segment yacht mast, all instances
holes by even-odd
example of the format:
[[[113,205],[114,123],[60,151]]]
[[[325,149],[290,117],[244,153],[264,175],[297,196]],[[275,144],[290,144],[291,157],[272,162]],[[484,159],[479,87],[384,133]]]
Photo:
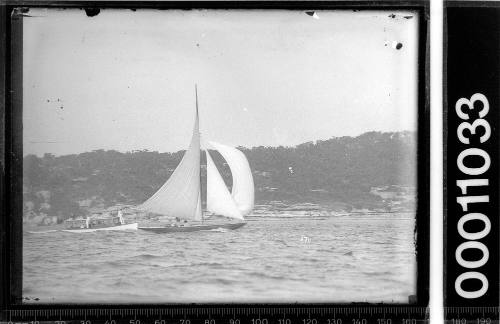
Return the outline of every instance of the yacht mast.
[[[202,208],[201,195],[201,169],[200,171],[200,175],[199,179],[200,185],[200,190],[199,199],[201,218],[203,224],[204,221],[203,212]],[[197,88],[197,84],[195,84],[195,88],[196,106],[196,116],[199,121],[199,114],[198,101]],[[201,137],[201,131],[200,133],[200,139]],[[201,157],[200,158],[201,160]]]

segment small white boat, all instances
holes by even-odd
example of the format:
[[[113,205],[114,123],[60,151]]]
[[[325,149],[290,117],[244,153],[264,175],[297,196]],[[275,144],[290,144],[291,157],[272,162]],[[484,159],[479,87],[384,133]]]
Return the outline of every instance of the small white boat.
[[[79,233],[87,232],[106,231],[110,231],[133,230],[137,230],[138,228],[138,223],[129,223],[131,224],[126,224],[114,226],[101,227],[95,228],[88,228],[72,229],[68,229],[60,230],[64,232]]]
[[[85,219],[73,219],[65,221],[66,229],[60,230],[64,232],[77,233],[91,232],[102,231],[138,230],[138,223],[125,223],[123,216],[121,211],[118,211],[118,216],[111,218],[92,218],[88,217]]]
[[[45,231],[27,231],[27,233],[34,234],[44,234],[57,232],[59,230],[47,230]]]

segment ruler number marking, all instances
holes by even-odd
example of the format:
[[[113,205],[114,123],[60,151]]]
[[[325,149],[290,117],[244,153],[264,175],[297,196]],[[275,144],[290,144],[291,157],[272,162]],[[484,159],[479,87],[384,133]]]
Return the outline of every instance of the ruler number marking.
[[[342,319],[338,318],[333,318],[335,319],[327,319],[327,324],[342,324]]]
[[[316,319],[312,318],[314,319],[308,318],[310,319],[303,319],[302,322],[304,324],[318,324]]]
[[[377,324],[392,324],[392,319],[388,318],[384,318],[380,319],[377,319]]]
[[[357,319],[352,319],[352,322],[350,323],[355,324],[368,324],[368,323],[367,319],[363,318],[359,318]]]

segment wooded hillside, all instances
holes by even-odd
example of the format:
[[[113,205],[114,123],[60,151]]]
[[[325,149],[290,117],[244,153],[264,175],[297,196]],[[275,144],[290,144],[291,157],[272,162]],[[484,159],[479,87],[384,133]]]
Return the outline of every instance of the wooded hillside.
[[[383,199],[379,195],[373,194],[374,188],[393,187],[414,187],[416,177],[416,134],[411,132],[384,133],[370,132],[356,137],[341,137],[320,141],[304,143],[294,147],[266,147],[240,148],[248,158],[254,177],[257,203],[279,200],[293,203],[306,202],[325,203],[334,202],[361,208],[380,205]],[[75,215],[88,213],[89,208],[111,206],[118,203],[135,204],[142,202],[155,192],[168,178],[182,158],[184,151],[165,153],[138,151],[123,153],[115,151],[98,150],[75,155],[57,156],[49,154],[39,157],[30,154],[24,158],[24,175],[23,179],[25,212],[40,213],[66,218]],[[213,152],[213,157],[227,184],[231,186],[231,172],[218,153]],[[204,168],[205,158],[202,154],[202,179],[206,176]]]

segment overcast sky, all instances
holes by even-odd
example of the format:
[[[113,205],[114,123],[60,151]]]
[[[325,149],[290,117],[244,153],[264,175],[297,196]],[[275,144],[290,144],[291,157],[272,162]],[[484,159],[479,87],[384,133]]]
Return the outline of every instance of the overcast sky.
[[[344,135],[355,136],[368,131],[416,130],[418,20],[414,12],[359,11],[317,11],[314,17],[302,11],[238,11],[102,10],[96,17],[87,17],[83,10],[61,10],[31,9],[29,14],[38,17],[24,18],[24,153],[41,155],[48,152],[58,155],[83,152],[97,149],[175,151],[187,148],[191,136],[195,107],[194,84],[198,84],[201,132],[203,138],[237,146],[286,146]],[[403,44],[399,50],[394,47],[397,42]]]

